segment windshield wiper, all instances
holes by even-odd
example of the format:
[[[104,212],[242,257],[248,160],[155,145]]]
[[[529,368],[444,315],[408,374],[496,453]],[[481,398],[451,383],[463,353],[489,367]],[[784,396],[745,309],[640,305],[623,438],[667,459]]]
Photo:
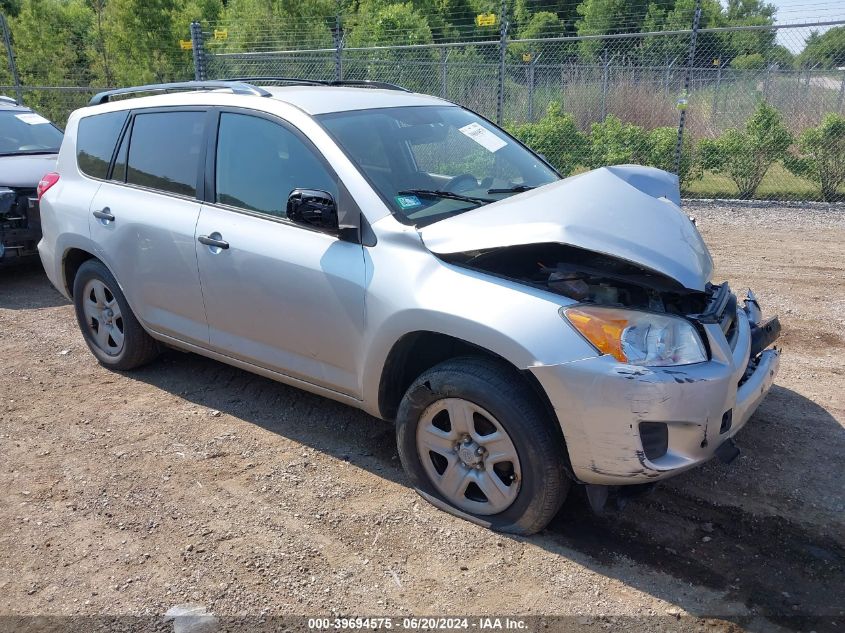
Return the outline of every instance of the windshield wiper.
[[[400,195],[417,195],[427,197],[437,197],[446,199],[450,199],[481,204],[486,204],[496,201],[491,199],[463,195],[463,194],[440,190],[416,189],[409,189],[396,192]]]
[[[506,188],[492,188],[487,190],[487,194],[496,194],[515,193],[519,193],[531,190],[535,188],[534,186],[524,185],[521,184]]]

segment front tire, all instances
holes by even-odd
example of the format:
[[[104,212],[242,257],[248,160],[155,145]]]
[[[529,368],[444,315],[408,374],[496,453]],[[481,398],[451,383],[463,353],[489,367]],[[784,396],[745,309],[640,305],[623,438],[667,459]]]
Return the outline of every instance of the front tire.
[[[409,388],[400,405],[397,417],[397,441],[400,458],[415,487],[422,492],[439,500],[495,530],[517,534],[531,534],[543,529],[559,510],[569,489],[570,481],[564,471],[564,446],[558,430],[536,395],[514,369],[502,363],[480,358],[461,358],[444,362],[424,372]]]
[[[77,319],[85,341],[92,353],[103,366],[116,370],[130,370],[148,363],[159,355],[159,345],[147,333],[132,312],[116,280],[103,263],[95,259],[89,259],[81,265],[74,280],[73,297]]]

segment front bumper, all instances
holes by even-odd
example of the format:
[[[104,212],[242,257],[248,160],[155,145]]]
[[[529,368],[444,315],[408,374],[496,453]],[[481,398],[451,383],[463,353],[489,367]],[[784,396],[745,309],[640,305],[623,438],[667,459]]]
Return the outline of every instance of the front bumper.
[[[711,361],[687,366],[659,368],[639,367],[620,363],[611,356],[603,356],[559,365],[530,368],[545,390],[557,414],[567,446],[573,473],[580,482],[603,485],[639,484],[663,479],[703,463],[712,457],[720,445],[734,436],[746,423],[771,387],[779,366],[780,351],[774,348],[764,350],[752,359],[752,330],[757,331],[756,324],[748,319],[759,319],[759,311],[747,306],[736,310],[735,328],[729,342],[718,323],[702,325],[711,350]],[[645,449],[641,423],[653,423],[665,433],[665,452]]]

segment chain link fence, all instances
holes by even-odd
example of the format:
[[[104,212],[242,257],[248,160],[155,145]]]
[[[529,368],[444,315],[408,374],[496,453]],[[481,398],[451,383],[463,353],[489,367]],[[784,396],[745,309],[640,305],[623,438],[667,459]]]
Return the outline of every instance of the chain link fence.
[[[354,47],[336,41],[334,47],[272,49],[272,42],[264,41],[260,50],[249,51],[249,42],[240,40],[230,53],[224,44],[203,52],[208,78],[279,76],[324,80],[345,79],[384,81],[454,101],[498,122],[546,156],[565,175],[604,165],[630,162],[654,165],[680,174],[686,197],[845,201],[845,68],[798,67],[778,60],[785,50],[800,51],[818,26],[842,27],[845,21],[820,24],[796,24],[698,29],[696,48],[691,56],[693,29],[666,32],[532,39],[509,39],[417,45]],[[750,55],[736,54],[745,48],[763,52]]]
[[[14,39],[0,21],[7,64],[0,63],[0,93],[17,98],[60,124],[100,89],[133,83],[242,77],[286,77],[322,80],[369,80],[389,82],[456,102],[500,123],[543,155],[566,175],[605,165],[629,162],[652,165],[678,173],[686,197],[845,202],[845,64],[812,64],[795,57],[820,28],[845,28],[845,20],[802,24],[769,25],[697,29],[691,13],[688,28],[672,31],[519,39],[509,34],[507,18],[481,35],[434,38],[436,43],[353,46],[345,35],[340,15],[280,29],[254,24],[236,31],[221,23],[194,23],[181,42],[164,33],[165,44],[140,46],[131,68],[144,67],[143,73],[110,71],[105,60],[96,71],[84,70],[56,78],[48,62],[15,68]]]

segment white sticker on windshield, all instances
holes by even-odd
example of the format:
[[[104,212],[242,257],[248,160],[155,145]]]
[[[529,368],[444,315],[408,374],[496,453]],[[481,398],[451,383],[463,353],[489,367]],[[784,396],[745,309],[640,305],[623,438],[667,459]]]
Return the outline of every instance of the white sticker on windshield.
[[[50,122],[47,119],[35,113],[21,113],[14,116],[21,121],[30,125],[46,124]]]
[[[486,128],[477,123],[471,123],[460,128],[459,131],[492,153],[507,145],[507,142],[503,140]]]

